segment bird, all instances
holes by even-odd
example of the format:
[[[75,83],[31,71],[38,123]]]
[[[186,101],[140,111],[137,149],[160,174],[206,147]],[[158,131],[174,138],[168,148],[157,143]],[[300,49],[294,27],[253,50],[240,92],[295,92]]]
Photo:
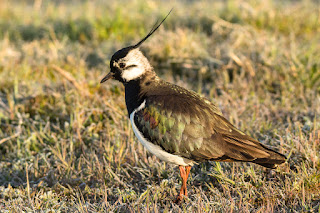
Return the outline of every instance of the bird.
[[[193,91],[168,82],[158,77],[153,67],[147,58],[140,50],[140,46],[157,30],[170,14],[172,9],[158,25],[158,20],[148,34],[136,44],[121,49],[114,53],[110,61],[110,72],[99,82],[102,83],[110,79],[115,79],[123,84],[125,89],[125,100],[128,114],[134,134],[145,148],[151,153],[161,160],[177,165],[179,169],[182,182],[180,191],[176,199],[177,203],[181,202],[183,198],[188,196],[187,189],[187,181],[192,165],[207,161],[219,161],[232,162],[236,161],[245,162],[251,162],[272,169],[286,161],[286,156],[269,148],[238,129],[225,118],[219,108],[206,98]]]

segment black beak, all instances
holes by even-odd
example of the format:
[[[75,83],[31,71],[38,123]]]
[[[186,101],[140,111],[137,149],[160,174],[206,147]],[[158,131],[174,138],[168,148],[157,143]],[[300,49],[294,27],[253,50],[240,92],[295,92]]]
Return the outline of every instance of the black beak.
[[[102,83],[112,78],[113,78],[113,74],[114,73],[110,72],[99,82]]]

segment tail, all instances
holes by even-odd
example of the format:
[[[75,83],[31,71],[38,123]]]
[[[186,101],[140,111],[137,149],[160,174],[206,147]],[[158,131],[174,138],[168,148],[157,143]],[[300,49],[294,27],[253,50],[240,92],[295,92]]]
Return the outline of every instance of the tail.
[[[226,153],[221,160],[228,160],[228,159],[236,161],[248,162],[252,162],[265,167],[270,168],[276,168],[276,165],[283,164],[286,160],[286,156],[280,153],[269,148],[252,138],[246,135],[236,136],[224,135],[223,139],[226,143]]]
[[[262,146],[265,150],[270,156],[265,158],[258,158],[252,161],[252,162],[265,167],[273,169],[274,168],[276,168],[276,166],[281,164],[285,162],[287,158],[286,157],[286,156],[278,152],[272,150],[268,148],[261,144]]]

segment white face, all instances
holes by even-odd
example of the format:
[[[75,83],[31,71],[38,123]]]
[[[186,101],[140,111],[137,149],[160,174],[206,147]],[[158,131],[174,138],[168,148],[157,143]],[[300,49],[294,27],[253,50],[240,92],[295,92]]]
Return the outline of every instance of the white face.
[[[119,64],[123,63],[125,64],[121,76],[126,82],[136,79],[143,75],[146,71],[147,70],[151,68],[151,67],[148,61],[138,49],[134,49],[129,52],[123,60],[123,62],[119,62]]]

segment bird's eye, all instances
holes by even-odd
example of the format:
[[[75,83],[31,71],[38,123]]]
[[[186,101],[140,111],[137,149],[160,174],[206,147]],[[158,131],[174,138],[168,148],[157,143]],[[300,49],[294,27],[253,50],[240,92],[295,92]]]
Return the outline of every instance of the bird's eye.
[[[122,68],[126,67],[125,66],[125,63],[119,63],[119,67]]]

